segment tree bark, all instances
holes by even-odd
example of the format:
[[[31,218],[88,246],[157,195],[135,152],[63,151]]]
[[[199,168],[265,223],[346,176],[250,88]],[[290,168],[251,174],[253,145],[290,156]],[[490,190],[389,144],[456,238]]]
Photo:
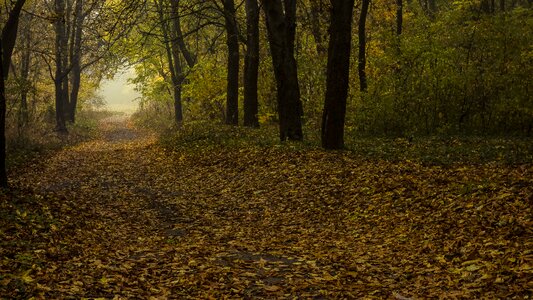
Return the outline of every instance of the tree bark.
[[[326,149],[342,149],[344,146],[344,126],[349,83],[349,73],[352,30],[352,19],[354,0],[331,0],[332,6],[331,16],[330,35],[328,54],[327,77],[325,103],[322,120],[322,146]]]
[[[79,93],[81,81],[81,74],[82,70],[81,65],[81,52],[84,16],[83,13],[83,0],[77,0],[75,7],[75,16],[73,34],[72,49],[70,62],[71,60],[72,67],[70,75],[71,75],[70,83],[71,87],[70,96],[70,101],[68,109],[68,121],[75,123],[75,118]]]
[[[18,23],[22,8],[26,0],[17,0],[14,5],[3,28],[0,38],[0,188],[8,188],[8,181],[6,167],[6,138],[5,134],[6,126],[6,104],[5,81],[8,77],[9,72],[9,67],[11,63],[11,57],[16,40],[18,28]]]
[[[180,9],[180,0],[170,0],[171,8],[171,17],[172,31],[169,27],[166,31],[170,31],[167,35],[170,40],[170,46],[167,50],[171,72],[171,77],[173,84],[173,94],[174,100],[175,120],[179,127],[183,122],[183,112],[182,89],[184,82],[186,82],[186,75],[184,74],[185,62],[189,68],[193,68],[196,63],[196,57],[188,48],[185,42],[181,27],[179,8]],[[180,58],[180,52],[185,61],[184,63]]]
[[[321,0],[310,0],[310,12],[311,32],[315,41],[317,53],[322,57],[327,51],[327,50],[324,44],[325,43],[322,30],[321,22],[323,11]]]
[[[278,109],[278,113],[280,125],[280,141],[292,140],[301,141],[303,138],[301,119],[303,112],[298,81],[296,61],[294,57],[295,23],[296,4],[295,0],[285,0],[285,10],[281,0],[263,0],[262,3],[266,18],[268,32],[268,36],[277,86]]]
[[[4,53],[3,48],[4,47],[0,46],[0,125],[1,123],[0,130],[0,188],[8,188],[8,182],[6,168],[6,138],[5,134],[6,116],[6,102],[4,72],[4,59],[3,55]],[[0,36],[0,45],[3,45],[3,40]]]
[[[3,76],[4,79],[7,79],[9,72],[9,67],[11,63],[11,59],[16,40],[17,35],[18,31],[18,26],[21,12],[23,5],[24,7],[25,0],[17,0],[14,5],[9,15],[6,23],[3,28],[1,37],[2,43],[1,47],[3,48],[3,64],[2,66],[4,71]]]
[[[19,128],[24,128],[27,124],[29,118],[28,101],[28,97],[30,82],[29,76],[32,57],[32,52],[31,45],[32,41],[31,28],[32,27],[28,26],[19,33],[23,47],[22,52],[20,72],[20,79],[22,86],[20,93],[20,110],[18,120],[18,124]],[[27,22],[31,23],[32,19],[32,15],[27,15]]]
[[[171,50],[174,73],[173,83],[174,105],[176,123],[180,126],[183,122],[183,111],[182,90],[182,86],[185,80],[184,70],[184,66],[180,57],[180,52],[191,69],[195,65],[195,60],[192,54],[190,53],[185,44],[182,33],[179,12],[179,1],[171,1],[171,11],[172,27],[174,29],[169,35],[171,38]]]
[[[238,119],[239,77],[239,50],[238,31],[235,16],[235,7],[234,0],[223,0],[224,8],[224,14],[226,33],[226,42],[228,51],[227,74],[227,87],[226,110],[226,124],[233,125],[238,125]]]
[[[400,36],[402,34],[403,26],[403,0],[396,0],[396,6],[397,10],[396,19],[396,32],[397,36]]]
[[[196,64],[196,57],[189,50],[185,42],[182,31],[181,26],[179,10],[180,0],[171,0],[172,18],[172,22],[175,35],[176,42],[177,42],[183,56],[190,69]]]
[[[367,91],[366,63],[366,20],[369,8],[370,0],[362,0],[362,4],[359,22],[358,31],[359,43],[358,66],[358,70],[360,86],[360,91],[365,92]]]
[[[65,91],[65,82],[67,75],[64,69],[66,67],[65,62],[66,61],[65,56],[67,55],[65,29],[65,4],[64,0],[55,0],[55,12],[56,16],[55,25],[55,60],[56,66],[54,82],[55,88],[56,128],[56,130],[61,133],[66,133],[67,131],[65,121],[65,102],[68,100],[64,97],[68,95],[68,91]]]
[[[250,127],[259,127],[258,114],[258,79],[259,57],[259,8],[257,0],[246,0],[245,4],[246,8],[247,34],[247,45],[244,70],[244,125]]]

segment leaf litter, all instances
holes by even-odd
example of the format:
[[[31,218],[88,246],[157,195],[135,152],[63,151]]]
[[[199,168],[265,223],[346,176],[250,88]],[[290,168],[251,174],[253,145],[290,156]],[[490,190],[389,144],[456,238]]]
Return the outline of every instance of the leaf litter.
[[[123,120],[104,122],[102,137],[64,150],[46,160],[17,171],[12,178],[13,190],[0,195],[0,298],[122,299],[139,298],[164,299],[171,298],[362,298],[366,299],[481,298],[531,298],[533,289],[533,241],[532,236],[533,165],[500,166],[493,163],[429,166],[411,161],[364,160],[349,153],[267,147],[209,147],[190,150],[166,149],[157,143],[156,137],[125,125]]]

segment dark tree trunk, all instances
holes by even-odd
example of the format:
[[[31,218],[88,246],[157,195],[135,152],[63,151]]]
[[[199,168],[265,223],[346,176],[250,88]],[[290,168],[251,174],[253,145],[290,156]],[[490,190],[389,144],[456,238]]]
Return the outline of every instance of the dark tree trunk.
[[[286,35],[288,46],[290,57],[294,57],[295,44],[296,32],[296,18],[297,0],[283,0],[283,5],[285,12],[285,17]]]
[[[258,79],[259,57],[259,8],[257,0],[246,0],[245,4],[246,8],[247,32],[247,46],[245,59],[244,76],[244,125],[250,127],[259,127],[258,116]]]
[[[0,188],[8,188],[8,181],[6,167],[6,138],[5,134],[6,118],[6,106],[5,81],[8,76],[9,67],[11,63],[11,57],[16,40],[18,29],[18,23],[21,11],[26,0],[17,0],[8,17],[6,24],[4,25],[0,39]]]
[[[491,1],[489,0],[482,0],[480,4],[480,8],[483,13],[490,13],[491,11]]]
[[[5,134],[6,112],[6,103],[4,71],[3,63],[4,59],[3,54],[4,54],[2,46],[0,46],[0,125],[1,123],[0,130],[0,188],[7,188],[8,184],[6,168],[6,138]],[[3,39],[0,38],[0,45],[4,45],[3,44]]]
[[[20,74],[20,79],[22,83],[22,88],[20,94],[21,97],[19,118],[18,123],[19,128],[24,128],[27,124],[29,118],[28,103],[28,97],[30,81],[29,79],[31,60],[32,56],[31,55],[32,50],[31,47],[32,38],[30,25],[20,33],[24,49],[22,49],[21,67]],[[27,21],[31,22],[32,18],[30,14]]]
[[[68,56],[65,52],[63,56],[65,58],[62,65],[63,66],[62,79],[61,100],[62,98],[63,108],[64,118],[65,122],[69,121],[70,98],[69,92],[70,88],[69,80],[67,71],[66,70],[68,67]],[[63,45],[67,47],[68,44]]]
[[[165,8],[163,0],[158,1],[158,9],[159,19],[164,39],[164,43],[167,56],[168,66],[170,71],[171,77],[172,91],[174,111],[174,116],[176,124],[180,127],[183,122],[183,114],[181,98],[181,83],[178,78],[182,72],[178,49],[177,41],[171,33],[168,22],[165,16]],[[173,5],[171,9],[172,22],[174,22],[174,13],[178,10],[178,5],[175,12]]]
[[[297,65],[294,57],[295,21],[296,4],[295,0],[289,0],[285,1],[285,10],[282,4],[281,0],[263,0],[262,4],[265,13],[268,32],[268,36],[272,58],[274,71],[277,83],[278,113],[280,125],[280,141],[293,140],[301,141],[303,138],[301,119],[303,113],[297,74]]]
[[[68,95],[68,91],[65,91],[65,86],[64,82],[66,81],[67,75],[64,69],[66,68],[65,61],[66,61],[65,57],[67,54],[65,30],[65,4],[64,0],[55,0],[55,12],[56,16],[55,25],[55,58],[56,66],[54,82],[55,86],[55,97],[56,119],[56,130],[61,133],[66,133],[67,131],[65,121],[65,104],[67,100],[64,96]]]
[[[437,11],[436,1],[434,0],[419,0],[419,2],[421,6],[424,13],[432,20],[435,18],[435,14]]]
[[[181,26],[179,9],[180,7],[180,0],[170,0],[171,8],[172,29],[169,35],[171,38],[171,55],[173,63],[174,75],[173,83],[174,87],[174,106],[176,113],[176,121],[179,126],[183,121],[182,86],[186,81],[186,76],[184,72],[185,65],[180,58],[180,52],[185,60],[185,62],[189,68],[193,68],[196,63],[196,56],[188,49],[183,36]]]
[[[366,63],[366,20],[369,8],[370,0],[362,0],[362,4],[359,22],[358,27],[359,47],[358,62],[358,70],[360,85],[360,91],[365,92],[367,91]]]
[[[433,18],[434,18],[435,14],[437,11],[437,9],[436,0],[427,0],[428,4],[428,8],[430,16]]]
[[[344,126],[346,110],[346,102],[348,94],[350,57],[352,30],[352,17],[354,0],[332,0],[330,35],[328,55],[326,94],[322,122],[322,146],[326,149],[342,149],[344,146]]]
[[[179,10],[180,0],[170,0],[172,12],[172,21],[175,36],[175,40],[189,68],[191,68],[195,65],[196,61],[195,55],[192,54],[187,47],[182,33]]]
[[[235,7],[234,0],[224,0],[224,14],[226,33],[226,42],[228,50],[227,77],[227,87],[226,110],[226,124],[233,125],[238,125],[238,119],[239,77],[239,50],[238,31],[235,16]]]
[[[323,35],[322,24],[322,19],[321,17],[323,13],[323,6],[321,0],[310,0],[310,12],[311,32],[315,41],[317,53],[321,56],[326,53],[326,48],[324,44],[325,43]]]
[[[505,11],[505,0],[500,0],[500,11],[503,12]]]
[[[70,102],[68,108],[69,109],[68,114],[68,121],[74,123],[75,123],[76,119],[76,115],[77,105],[79,93],[81,82],[81,67],[78,60],[78,62],[73,62],[72,71],[71,69],[72,74],[71,85],[70,98]]]
[[[74,24],[73,37],[71,55],[71,62],[72,66],[71,73],[71,82],[70,101],[68,109],[68,121],[75,123],[75,118],[79,93],[81,81],[81,74],[82,70],[81,65],[81,46],[82,40],[84,15],[83,14],[83,0],[77,0],[75,8],[75,17]]]
[[[17,0],[14,5],[9,15],[6,23],[3,28],[2,33],[2,44],[3,58],[2,56],[3,64],[3,71],[4,69],[3,77],[5,80],[8,76],[9,72],[9,67],[11,63],[11,59],[16,40],[18,29],[19,19],[22,8],[26,0]]]
[[[398,36],[402,34],[403,26],[403,0],[396,0],[397,11],[396,18],[396,33]]]
[[[173,102],[175,114],[175,121],[178,126],[181,126],[183,123],[183,115],[182,92],[182,85],[184,80],[182,63],[179,54],[179,47],[173,38],[172,41],[167,47],[167,54],[169,62],[169,66],[171,70],[171,78],[173,89]]]

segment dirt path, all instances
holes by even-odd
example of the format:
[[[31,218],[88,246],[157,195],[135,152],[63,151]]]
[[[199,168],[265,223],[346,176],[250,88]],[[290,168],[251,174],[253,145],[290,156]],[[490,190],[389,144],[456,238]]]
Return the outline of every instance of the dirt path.
[[[319,152],[283,154],[272,150],[256,150],[171,153],[159,148],[154,137],[128,127],[126,119],[115,118],[104,121],[102,138],[62,151],[40,166],[35,166],[14,180],[14,185],[31,190],[49,204],[42,210],[50,213],[49,230],[25,250],[34,262],[18,278],[4,277],[2,296],[49,298],[163,299],[202,298],[363,298],[442,297],[457,298],[531,295],[531,226],[532,167],[528,166],[495,171],[489,166],[479,166],[477,170],[424,167],[411,163],[401,165],[355,161],[346,156]],[[482,188],[477,183],[492,180]]]

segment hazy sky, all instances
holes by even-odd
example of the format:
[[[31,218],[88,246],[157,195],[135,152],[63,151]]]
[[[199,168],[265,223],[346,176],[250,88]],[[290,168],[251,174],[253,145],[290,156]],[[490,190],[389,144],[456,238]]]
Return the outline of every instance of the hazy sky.
[[[135,99],[141,96],[138,93],[134,91],[134,85],[128,83],[127,80],[134,76],[134,71],[130,69],[116,74],[114,78],[110,80],[105,80],[100,87],[100,93],[104,98],[107,104],[107,109],[114,111],[122,111],[130,113],[136,110],[138,103]]]

